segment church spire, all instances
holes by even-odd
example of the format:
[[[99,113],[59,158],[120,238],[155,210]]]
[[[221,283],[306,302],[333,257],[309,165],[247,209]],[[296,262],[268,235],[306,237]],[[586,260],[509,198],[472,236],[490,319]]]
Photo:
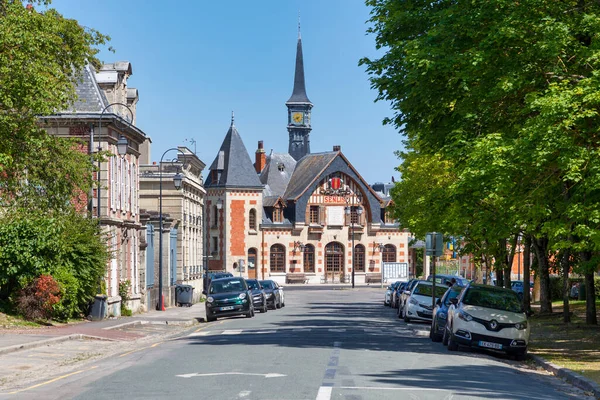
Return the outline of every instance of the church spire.
[[[305,83],[303,61],[302,42],[300,30],[300,18],[298,24],[298,37],[296,57],[295,71],[293,92],[290,98],[286,103],[311,103],[307,96],[306,92]]]

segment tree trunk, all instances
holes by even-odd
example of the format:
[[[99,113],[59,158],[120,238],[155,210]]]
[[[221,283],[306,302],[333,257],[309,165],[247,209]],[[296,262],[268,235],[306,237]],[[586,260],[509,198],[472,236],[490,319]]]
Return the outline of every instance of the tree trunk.
[[[597,317],[596,304],[596,298],[594,282],[594,272],[585,273],[586,306],[586,324],[591,325],[598,325]]]
[[[530,262],[531,240],[531,235],[526,235],[524,240],[523,259],[523,304],[524,310],[528,312],[531,311],[530,283]]]
[[[570,265],[569,261],[571,253],[570,249],[564,249],[561,260],[561,264],[563,276],[563,323],[570,323],[569,296],[569,271]]]
[[[498,248],[495,255],[495,271],[497,272],[496,277],[496,286],[504,287],[504,282],[505,268],[507,256],[507,243],[506,239],[500,239],[498,242]]]
[[[540,282],[540,313],[552,313],[552,308],[550,290],[549,268],[548,251],[548,240],[545,236],[540,238],[533,238],[532,243],[536,253],[536,257],[538,261],[538,268],[537,273],[539,274]]]
[[[514,237],[511,241],[510,246],[510,250],[507,254],[506,264],[505,271],[504,287],[511,289],[511,280],[512,268],[517,245],[520,232],[517,232]]]

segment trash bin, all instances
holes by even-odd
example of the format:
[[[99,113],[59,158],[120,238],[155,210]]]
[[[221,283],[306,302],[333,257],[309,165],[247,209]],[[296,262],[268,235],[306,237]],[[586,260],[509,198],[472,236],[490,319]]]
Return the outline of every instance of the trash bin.
[[[105,318],[107,313],[107,300],[108,296],[104,295],[96,295],[90,309],[90,312],[88,316],[88,319],[96,321],[101,320]]]
[[[176,287],[176,303],[181,306],[185,305],[189,307],[193,302],[193,292],[194,288],[190,285],[178,284]]]

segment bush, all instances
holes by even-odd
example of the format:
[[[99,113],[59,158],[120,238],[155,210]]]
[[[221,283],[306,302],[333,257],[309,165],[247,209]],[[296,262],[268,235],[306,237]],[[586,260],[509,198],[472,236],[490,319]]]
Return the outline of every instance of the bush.
[[[131,285],[131,283],[128,279],[119,283],[119,295],[121,298],[121,315],[124,316],[130,316],[132,315],[132,311],[127,308],[127,303],[129,300],[129,293]]]
[[[38,319],[49,320],[52,318],[54,311],[53,307],[60,302],[60,287],[58,283],[51,275],[42,275],[22,289],[18,297],[17,306],[17,311],[29,320],[40,320]]]

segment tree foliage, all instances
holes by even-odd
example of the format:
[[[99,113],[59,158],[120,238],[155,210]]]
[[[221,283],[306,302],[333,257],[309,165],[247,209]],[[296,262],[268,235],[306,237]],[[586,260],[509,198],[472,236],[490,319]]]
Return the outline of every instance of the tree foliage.
[[[497,268],[507,272],[511,258],[506,255],[508,243],[519,233],[531,234],[543,277],[548,272],[550,255],[600,251],[600,162],[598,140],[600,121],[600,3],[593,1],[512,0],[482,1],[420,1],[366,0],[372,9],[369,32],[375,35],[376,45],[385,52],[379,59],[361,59],[371,77],[372,86],[379,92],[378,100],[390,100],[394,114],[384,122],[394,124],[406,137],[409,150],[403,157],[400,170],[406,183],[399,183],[393,194],[396,203],[406,203],[396,211],[402,223],[418,232],[434,230],[464,237],[471,245],[501,261]],[[420,182],[428,168],[423,165],[434,156],[453,180],[444,185],[444,196],[440,196],[440,189],[422,191],[428,184]],[[421,218],[410,217],[403,209],[425,213],[417,209],[425,204],[438,215]],[[542,309],[549,311],[548,283],[542,285]],[[583,262],[578,268],[583,272],[598,268]],[[429,169],[434,181],[439,173],[439,167]],[[437,218],[436,227],[430,224]]]

